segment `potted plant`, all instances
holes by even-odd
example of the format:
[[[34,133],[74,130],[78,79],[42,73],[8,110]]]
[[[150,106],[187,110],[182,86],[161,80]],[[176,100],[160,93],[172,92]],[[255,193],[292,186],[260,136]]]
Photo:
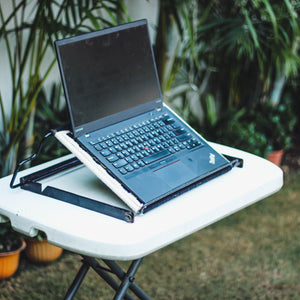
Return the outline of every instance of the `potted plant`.
[[[259,132],[264,132],[264,133],[271,148],[269,152],[266,157],[273,162],[279,166],[281,162],[282,157],[285,150],[291,147],[292,141],[292,136],[293,132],[296,122],[296,116],[293,111],[292,105],[289,100],[285,100],[277,105],[275,105],[269,102],[258,104],[252,112],[252,118],[255,118],[257,124],[257,128]]]
[[[265,158],[271,160],[274,153],[278,152],[282,155],[285,149],[289,148],[291,145],[293,131],[296,123],[296,117],[293,111],[292,106],[289,100],[286,99],[277,105],[267,102],[256,104],[253,108],[249,109],[244,108],[238,111],[231,110],[216,124],[211,132],[215,132],[214,140],[223,144],[238,148]],[[280,165],[281,158],[274,162]]]
[[[2,280],[11,277],[15,273],[18,268],[19,264],[20,252],[25,248],[26,244],[23,238],[16,232],[12,228],[9,222],[0,223],[0,280]]]
[[[59,258],[61,255],[63,251],[63,249],[49,243],[46,236],[44,232],[40,231],[39,231],[37,236],[33,238],[26,238],[26,242],[27,246],[25,250],[26,257],[32,262],[39,264],[42,263],[47,263],[52,262]]]
[[[249,118],[249,111],[244,108],[238,111],[235,111],[231,109],[212,127],[204,130],[207,134],[209,139],[216,141],[216,142],[246,151],[265,158],[272,149],[272,148],[264,132],[258,130],[257,123],[255,119]]]

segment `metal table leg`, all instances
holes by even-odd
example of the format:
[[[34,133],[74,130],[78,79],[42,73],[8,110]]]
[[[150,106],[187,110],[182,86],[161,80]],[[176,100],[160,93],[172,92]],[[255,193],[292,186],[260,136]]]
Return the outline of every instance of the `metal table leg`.
[[[72,300],[81,284],[88,271],[90,267],[108,284],[116,291],[116,293],[113,299],[118,300],[124,299],[129,300],[133,300],[135,299],[126,292],[129,288],[139,299],[144,300],[150,300],[150,297],[134,282],[135,278],[134,277],[143,259],[133,260],[126,273],[115,261],[107,260],[102,260],[109,268],[102,267],[98,261],[94,258],[83,256],[82,265],[71,285],[68,290],[64,300]],[[116,275],[120,279],[121,283],[118,283],[109,273]]]
[[[115,295],[114,300],[122,300],[128,288],[131,288],[131,286],[135,279],[134,276],[136,273],[139,267],[142,260],[143,259],[139,259],[132,262],[127,272],[123,278],[121,283]],[[142,297],[144,298],[139,298],[144,300],[146,298]],[[149,298],[146,294],[147,298],[148,300]]]
[[[120,280],[123,280],[127,275],[117,263],[113,261],[109,260],[104,260],[103,258],[103,261],[112,271]],[[130,289],[139,299],[144,300],[151,300],[151,299],[136,283],[131,280],[131,283],[129,287]],[[139,266],[143,258],[142,258],[138,260],[138,266]]]
[[[87,263],[83,262],[81,267],[72,283],[67,292],[64,299],[67,300],[72,300],[75,295],[83,280],[86,275],[86,274],[89,269],[90,265]]]
[[[107,273],[115,273],[111,271],[111,270],[103,268],[96,259],[89,257],[84,257],[84,262],[85,260],[101,278],[116,291],[118,290],[120,284],[112,277]],[[125,292],[124,299],[129,300],[134,300],[133,296],[132,298],[127,292],[126,294]]]

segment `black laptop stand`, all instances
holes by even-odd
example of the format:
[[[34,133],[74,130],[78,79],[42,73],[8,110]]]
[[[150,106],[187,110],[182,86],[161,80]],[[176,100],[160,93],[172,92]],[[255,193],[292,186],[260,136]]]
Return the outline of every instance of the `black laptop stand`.
[[[134,212],[128,209],[125,209],[95,200],[67,191],[50,186],[48,186],[44,189],[42,189],[42,184],[37,181],[41,180],[82,164],[76,157],[70,159],[20,178],[20,183],[14,184],[17,173],[14,173],[10,184],[11,188],[20,187],[23,189],[62,201],[104,214],[108,216],[122,220],[126,222],[133,223],[134,221]],[[239,158],[224,155],[230,162],[233,167],[243,167],[243,160]]]
[[[118,207],[89,198],[67,191],[50,186],[43,189],[42,185],[39,181],[46,178],[64,171],[77,166],[82,163],[75,157],[41,170],[20,178],[20,183],[14,185],[14,181],[17,174],[14,174],[10,185],[12,188],[16,187],[20,187],[25,190],[49,197],[78,206],[118,219],[122,220],[126,222],[133,223],[134,221],[134,214],[132,211]]]

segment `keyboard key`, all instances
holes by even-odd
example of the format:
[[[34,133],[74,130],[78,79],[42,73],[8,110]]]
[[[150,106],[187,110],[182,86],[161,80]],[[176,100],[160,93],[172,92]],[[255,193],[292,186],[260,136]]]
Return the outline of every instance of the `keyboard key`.
[[[136,156],[141,159],[142,158],[145,156],[140,152],[135,154],[137,155]]]
[[[112,154],[106,157],[106,159],[110,162],[114,162],[119,159],[115,154]]]
[[[117,139],[115,138],[114,138],[110,141],[115,145],[117,145],[119,143]]]
[[[99,151],[103,148],[99,145],[101,144],[98,144],[94,145],[94,148],[98,151]]]
[[[135,152],[133,148],[129,148],[128,150],[127,148],[128,153],[132,154],[136,153]]]
[[[129,132],[128,135],[129,138],[132,139],[134,138],[134,136],[132,132]]]
[[[106,143],[105,142],[101,142],[100,144],[102,148],[107,148],[108,147]]]
[[[121,168],[119,168],[119,172],[124,175],[127,174],[127,170],[123,167]]]
[[[124,150],[121,152],[125,157],[130,155],[128,151],[126,150]]]
[[[189,139],[188,144],[193,148],[201,144],[199,141],[194,138],[190,140]]]
[[[132,163],[133,161],[134,160],[130,157],[126,157],[125,159],[128,163]]]
[[[111,154],[111,152],[107,149],[105,149],[100,152],[104,157],[105,157]]]
[[[172,118],[170,117],[168,117],[162,120],[166,125],[172,124],[176,121]]]
[[[174,149],[170,147],[168,150],[170,153],[175,153],[175,150]]]
[[[179,128],[177,129],[176,129],[173,131],[176,136],[182,135],[182,134],[186,133],[186,130],[183,128]]]
[[[119,168],[123,167],[123,166],[127,165],[127,161],[125,159],[121,159],[113,163],[114,167]]]
[[[184,134],[183,134],[177,137],[177,139],[181,142],[182,142],[193,137],[192,136],[190,133],[186,133]]]
[[[106,143],[108,147],[112,147],[113,145],[112,141],[111,140],[107,140]]]
[[[116,145],[115,147],[116,151],[122,151],[123,150],[121,146],[120,145]]]
[[[172,128],[175,129],[179,128],[181,126],[179,124],[175,123],[173,125],[172,123]]]
[[[134,161],[137,161],[139,158],[134,154],[130,156]]]
[[[133,145],[131,141],[127,141],[124,143],[128,146],[126,147],[132,147]]]
[[[139,167],[139,166],[137,162],[133,162],[131,165],[136,169],[140,168]]]
[[[125,166],[126,171],[130,172],[134,170],[134,167],[128,164],[128,165]]]
[[[91,145],[94,145],[98,143],[98,140],[96,139],[89,142]]]
[[[145,166],[145,164],[142,160],[138,160],[140,161],[137,161],[137,164],[141,167]]]
[[[111,153],[115,153],[118,151],[114,148],[116,147],[110,147],[109,150]]]
[[[117,157],[121,159],[125,157],[123,153],[122,152],[119,152],[115,155],[119,156]]]
[[[129,139],[128,135],[127,134],[123,134],[122,137],[124,141],[128,141]]]

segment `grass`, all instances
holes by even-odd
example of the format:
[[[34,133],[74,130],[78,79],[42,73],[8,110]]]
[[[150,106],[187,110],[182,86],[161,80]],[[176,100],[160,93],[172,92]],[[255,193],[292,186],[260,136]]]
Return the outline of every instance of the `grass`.
[[[217,223],[186,238],[148,256],[144,260],[136,276],[137,283],[154,299],[300,299],[300,178],[300,174],[289,177],[284,187],[280,192]],[[29,263],[26,259],[22,257],[19,271],[10,279],[0,283],[0,300],[13,299],[37,299],[41,300],[62,299],[68,287],[80,266],[80,257],[66,251],[58,261],[44,266],[37,266]],[[81,287],[76,295],[75,299],[112,299],[114,292],[90,269]],[[120,262],[125,267],[129,266],[127,262]]]

